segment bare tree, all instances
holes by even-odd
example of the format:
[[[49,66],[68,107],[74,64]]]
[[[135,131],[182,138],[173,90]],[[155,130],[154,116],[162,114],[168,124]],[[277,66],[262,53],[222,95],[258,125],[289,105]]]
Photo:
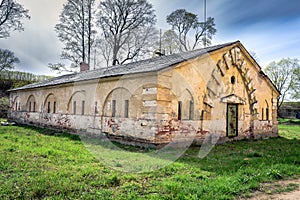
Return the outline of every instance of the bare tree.
[[[53,70],[58,71],[73,71],[73,69],[78,67],[80,62],[85,62],[90,64],[91,58],[91,49],[93,44],[96,31],[93,28],[93,7],[96,0],[67,0],[63,7],[63,11],[60,15],[60,22],[55,26],[55,30],[58,34],[59,39],[63,42],[65,46],[62,51],[61,58],[71,61],[72,63],[70,67],[66,67],[65,65],[60,63],[56,64],[51,64],[47,65]]]
[[[178,36],[174,30],[168,30],[166,31],[165,31],[161,38],[160,43],[161,48],[167,56],[168,55],[175,53],[178,53],[182,51],[182,47],[178,38]]]
[[[23,25],[21,21],[23,19],[30,19],[30,17],[28,14],[28,10],[24,9],[25,8],[14,0],[0,0],[0,38],[6,38],[10,36],[10,32],[13,31],[22,31],[24,30]]]
[[[158,38],[158,32],[155,28],[151,26],[152,27],[142,27],[138,29],[133,30],[131,35],[127,39],[123,46],[119,49],[119,60],[122,61],[117,63],[121,64],[136,61],[147,58],[151,57],[153,52],[155,48],[155,42]],[[113,52],[113,48],[111,44],[107,38],[100,38],[97,42],[96,48],[99,49],[100,57],[102,58],[102,62],[106,67],[110,66],[112,62]]]
[[[104,63],[107,68],[110,65],[111,61],[110,59],[112,54],[112,48],[110,47],[110,43],[106,42],[108,41],[102,38],[101,38],[97,41],[96,46],[99,49],[100,57],[102,57],[104,62],[100,63],[102,64]]]
[[[296,99],[299,98],[300,90],[300,66],[299,61],[300,60],[296,59],[286,58],[288,59],[283,59],[277,62],[274,61],[269,64],[265,69],[265,71],[268,76],[273,82],[276,87],[280,91],[281,95],[278,102],[278,109],[279,109],[283,102],[286,100],[287,96],[292,99]]]
[[[158,31],[152,26],[146,27],[148,26],[144,27],[141,27],[134,30],[133,30],[131,35],[128,39],[123,47],[121,48],[120,52],[120,60],[121,60],[120,64],[124,64],[125,62],[132,61],[136,61],[147,58],[151,56],[155,48],[155,46],[154,45],[158,38]]]
[[[103,32],[105,39],[112,49],[112,53],[111,58],[113,65],[120,64],[132,59],[138,55],[141,49],[142,48],[134,48],[134,51],[129,44],[135,36],[136,31],[140,31],[142,27],[150,27],[154,25],[156,21],[153,6],[146,0],[105,0],[100,2],[99,9],[98,20],[98,24],[101,28]],[[128,50],[125,54],[124,49]]]
[[[201,42],[206,45],[212,44],[211,43],[212,36],[216,33],[214,18],[209,17],[205,22],[200,22],[197,17],[197,15],[186,11],[185,9],[178,9],[167,16],[167,23],[168,23],[172,26],[173,30],[177,31],[179,41],[184,51],[195,49]],[[190,41],[188,37],[189,34],[192,34],[193,31],[194,38],[192,44],[190,44]]]
[[[9,70],[14,68],[14,65],[15,63],[19,63],[19,59],[16,57],[15,57],[14,53],[8,50],[4,49],[0,49],[0,72],[4,70]]]

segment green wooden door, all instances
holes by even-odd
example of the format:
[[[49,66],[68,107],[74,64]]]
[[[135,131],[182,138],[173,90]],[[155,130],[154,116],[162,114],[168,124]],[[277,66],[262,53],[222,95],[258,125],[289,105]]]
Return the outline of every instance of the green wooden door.
[[[238,135],[238,105],[236,104],[228,104],[227,107],[227,137],[233,137]]]

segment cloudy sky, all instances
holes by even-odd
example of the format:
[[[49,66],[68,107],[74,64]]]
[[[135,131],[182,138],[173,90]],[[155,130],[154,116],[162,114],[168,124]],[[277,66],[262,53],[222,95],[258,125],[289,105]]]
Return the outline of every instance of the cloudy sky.
[[[262,67],[266,66],[269,62],[288,57],[300,59],[300,0],[211,0],[207,0],[207,15],[215,18],[217,31],[212,44],[217,44],[240,40],[249,51],[255,52]],[[25,31],[12,33],[10,38],[6,39],[0,39],[0,48],[11,49],[20,60],[17,70],[38,74],[55,75],[55,73],[50,71],[47,67],[48,62],[55,63],[60,61],[60,56],[62,45],[58,39],[53,27],[58,23],[58,18],[65,0],[16,0],[30,11],[31,19],[24,22]],[[163,30],[170,28],[166,22],[166,16],[176,9],[183,8],[198,15],[201,20],[203,19],[203,0],[149,0],[153,5],[156,11],[157,19],[157,27]]]

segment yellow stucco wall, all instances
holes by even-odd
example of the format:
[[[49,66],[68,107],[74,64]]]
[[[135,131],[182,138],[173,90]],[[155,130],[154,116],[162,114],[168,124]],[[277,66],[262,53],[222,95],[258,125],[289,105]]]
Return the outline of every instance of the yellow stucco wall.
[[[157,72],[145,73],[113,77],[32,89],[12,91],[10,99],[11,105],[10,118],[24,123],[43,124],[50,126],[77,130],[105,132],[116,135],[128,135],[134,138],[140,138],[155,142],[168,142],[176,135],[182,134],[181,138],[188,137],[194,137],[199,140],[203,139],[209,133],[218,134],[227,141],[228,115],[227,105],[237,105],[237,138],[254,137],[266,135],[277,135],[276,102],[279,93],[261,71],[257,64],[240,43],[227,47],[178,64]]]

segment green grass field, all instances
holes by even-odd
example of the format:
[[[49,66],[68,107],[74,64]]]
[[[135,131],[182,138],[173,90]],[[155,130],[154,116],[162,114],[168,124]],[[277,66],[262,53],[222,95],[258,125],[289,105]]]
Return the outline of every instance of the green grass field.
[[[63,134],[56,134],[52,131],[25,126],[0,126],[0,199],[234,199],[240,196],[245,197],[255,190],[259,189],[259,183],[274,181],[280,179],[300,177],[300,125],[280,124],[280,138],[249,141],[241,141],[217,146],[203,159],[198,158],[199,147],[193,147],[188,149],[181,158],[162,169],[146,173],[128,173],[113,170],[102,161],[94,157],[87,149],[78,136]],[[143,150],[125,147],[129,151],[143,155]]]

